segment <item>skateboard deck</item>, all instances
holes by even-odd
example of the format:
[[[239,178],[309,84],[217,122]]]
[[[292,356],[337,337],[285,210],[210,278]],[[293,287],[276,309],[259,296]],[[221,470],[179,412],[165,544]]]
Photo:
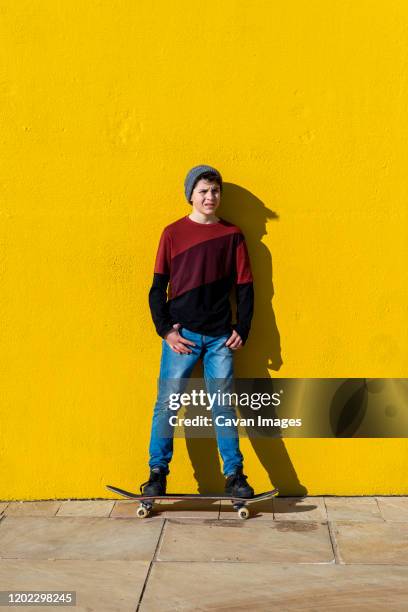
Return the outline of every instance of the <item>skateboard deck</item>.
[[[255,495],[250,498],[234,497],[225,495],[209,494],[184,494],[170,493],[163,496],[147,496],[130,492],[114,486],[106,485],[107,489],[124,497],[139,501],[139,506],[136,513],[139,518],[145,518],[150,512],[155,501],[162,500],[171,501],[194,500],[223,501],[231,501],[240,518],[245,519],[249,517],[249,511],[247,507],[251,503],[271,498],[279,494],[279,490],[276,488],[272,490]]]

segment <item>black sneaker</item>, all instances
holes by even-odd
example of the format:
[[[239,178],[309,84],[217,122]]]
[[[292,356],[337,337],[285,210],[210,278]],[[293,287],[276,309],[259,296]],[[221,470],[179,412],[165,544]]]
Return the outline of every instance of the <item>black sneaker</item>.
[[[254,489],[246,482],[247,476],[243,472],[241,467],[236,468],[235,472],[227,477],[225,485],[225,492],[227,496],[237,497],[250,498],[254,496]]]
[[[151,496],[160,496],[165,495],[166,491],[166,473],[164,469],[158,466],[151,469],[150,474],[149,480],[140,486],[140,490],[142,495]]]

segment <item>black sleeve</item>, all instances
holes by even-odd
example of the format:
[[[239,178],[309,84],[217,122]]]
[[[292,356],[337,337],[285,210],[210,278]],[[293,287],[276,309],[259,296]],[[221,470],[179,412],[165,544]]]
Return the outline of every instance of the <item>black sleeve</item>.
[[[236,285],[236,303],[237,307],[236,318],[237,322],[233,327],[241,337],[244,344],[245,344],[249,334],[254,307],[254,295],[253,282],[249,282]]]
[[[169,280],[169,274],[164,274],[154,273],[153,282],[149,294],[149,304],[152,318],[157,332],[159,336],[164,337],[166,333],[172,329],[173,325],[169,316],[167,298],[167,287]]]

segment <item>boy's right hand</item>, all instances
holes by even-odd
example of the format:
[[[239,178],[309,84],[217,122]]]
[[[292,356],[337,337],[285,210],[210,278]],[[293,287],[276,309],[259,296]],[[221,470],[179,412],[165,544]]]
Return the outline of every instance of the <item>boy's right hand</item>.
[[[190,354],[193,352],[185,345],[190,345],[195,346],[195,343],[184,338],[179,334],[178,329],[182,326],[178,323],[173,325],[174,330],[167,333],[164,339],[173,351],[179,354]]]

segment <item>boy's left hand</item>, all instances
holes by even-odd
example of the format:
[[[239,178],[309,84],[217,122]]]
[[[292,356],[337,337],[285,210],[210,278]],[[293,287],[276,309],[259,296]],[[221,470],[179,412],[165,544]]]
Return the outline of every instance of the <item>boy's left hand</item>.
[[[226,343],[226,346],[233,350],[235,350],[240,349],[243,345],[242,339],[240,335],[234,329],[231,335],[228,339]]]

